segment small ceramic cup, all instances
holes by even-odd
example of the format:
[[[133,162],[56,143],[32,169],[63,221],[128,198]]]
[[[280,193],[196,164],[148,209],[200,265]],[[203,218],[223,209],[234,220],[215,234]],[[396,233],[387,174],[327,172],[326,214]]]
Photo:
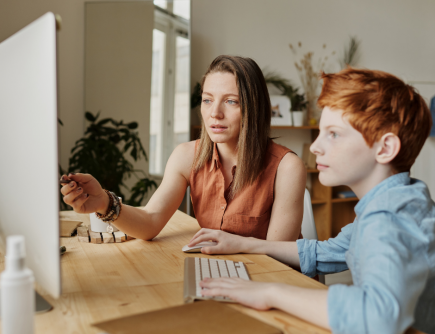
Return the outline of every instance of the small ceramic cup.
[[[95,213],[91,213],[90,215],[90,219],[91,231],[96,232],[107,232],[107,229],[108,223],[103,222],[101,219],[97,218],[96,214]],[[113,231],[114,232],[119,231],[112,223]]]

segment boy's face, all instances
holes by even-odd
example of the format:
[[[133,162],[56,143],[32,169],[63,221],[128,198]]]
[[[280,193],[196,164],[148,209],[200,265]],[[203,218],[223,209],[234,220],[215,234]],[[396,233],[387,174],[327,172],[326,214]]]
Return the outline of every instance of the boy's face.
[[[376,156],[377,145],[376,144],[371,148],[367,145],[361,133],[354,129],[349,123],[341,110],[332,110],[328,107],[325,107],[322,112],[319,128],[320,130],[319,136],[311,146],[310,150],[317,156],[316,163],[319,170],[319,179],[322,184],[326,186],[331,186],[346,185],[350,187],[354,190],[361,187],[364,182],[368,182],[372,177],[377,165]]]

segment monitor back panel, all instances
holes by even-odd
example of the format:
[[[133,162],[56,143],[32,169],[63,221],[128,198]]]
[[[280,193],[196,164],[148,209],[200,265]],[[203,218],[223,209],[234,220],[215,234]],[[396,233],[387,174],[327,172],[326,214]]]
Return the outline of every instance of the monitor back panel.
[[[29,268],[33,270],[37,282],[48,292],[56,298],[60,295],[61,289],[59,239],[59,204],[57,126],[56,54],[56,33],[55,18],[52,13],[47,13],[0,44],[0,198],[0,231],[3,242],[7,236],[17,234],[24,235],[26,240],[27,258],[26,262]]]

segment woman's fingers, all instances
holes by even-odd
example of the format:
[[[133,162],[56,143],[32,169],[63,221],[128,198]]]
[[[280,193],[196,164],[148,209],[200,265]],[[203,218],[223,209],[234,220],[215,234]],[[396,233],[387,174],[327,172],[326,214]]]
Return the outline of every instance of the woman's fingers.
[[[74,203],[78,198],[78,197],[82,195],[83,191],[83,190],[80,186],[79,188],[75,188],[69,191],[67,195],[64,196],[64,202],[69,205],[75,208],[76,205]],[[69,185],[65,186],[63,187],[69,187],[67,186]]]
[[[208,231],[212,231],[214,230],[203,228],[199,230],[192,238],[189,243],[189,244],[197,237],[204,234],[205,233],[210,232]]]
[[[63,185],[62,189],[61,187],[61,192],[64,196],[69,194],[69,193],[77,188],[77,185],[75,181],[71,181],[70,183]]]
[[[84,204],[89,198],[89,194],[83,193],[76,197],[76,198],[73,203],[74,210],[75,209],[81,208]]]
[[[216,232],[218,231],[207,229],[202,229],[194,236],[188,244],[189,247],[191,247],[195,245],[200,242],[204,241],[215,240],[216,242]]]

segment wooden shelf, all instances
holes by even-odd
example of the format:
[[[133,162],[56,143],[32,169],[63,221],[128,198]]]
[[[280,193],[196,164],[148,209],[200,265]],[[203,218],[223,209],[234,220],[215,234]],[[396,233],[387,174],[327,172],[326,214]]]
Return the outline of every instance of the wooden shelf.
[[[327,202],[327,200],[325,199],[312,199],[311,202],[313,205],[316,204],[326,204]]]
[[[332,199],[332,203],[338,203],[347,202],[358,201],[358,198],[356,197],[351,197],[349,198],[334,198]]]
[[[300,129],[313,130],[317,130],[319,129],[318,125],[312,126],[311,125],[307,126],[283,126],[274,125],[270,127],[272,128],[270,129]]]
[[[270,127],[272,128],[270,129],[294,129],[311,130],[317,130],[319,129],[318,125],[312,126],[281,126],[275,125]],[[193,125],[192,128],[195,129],[201,129],[201,125]]]

